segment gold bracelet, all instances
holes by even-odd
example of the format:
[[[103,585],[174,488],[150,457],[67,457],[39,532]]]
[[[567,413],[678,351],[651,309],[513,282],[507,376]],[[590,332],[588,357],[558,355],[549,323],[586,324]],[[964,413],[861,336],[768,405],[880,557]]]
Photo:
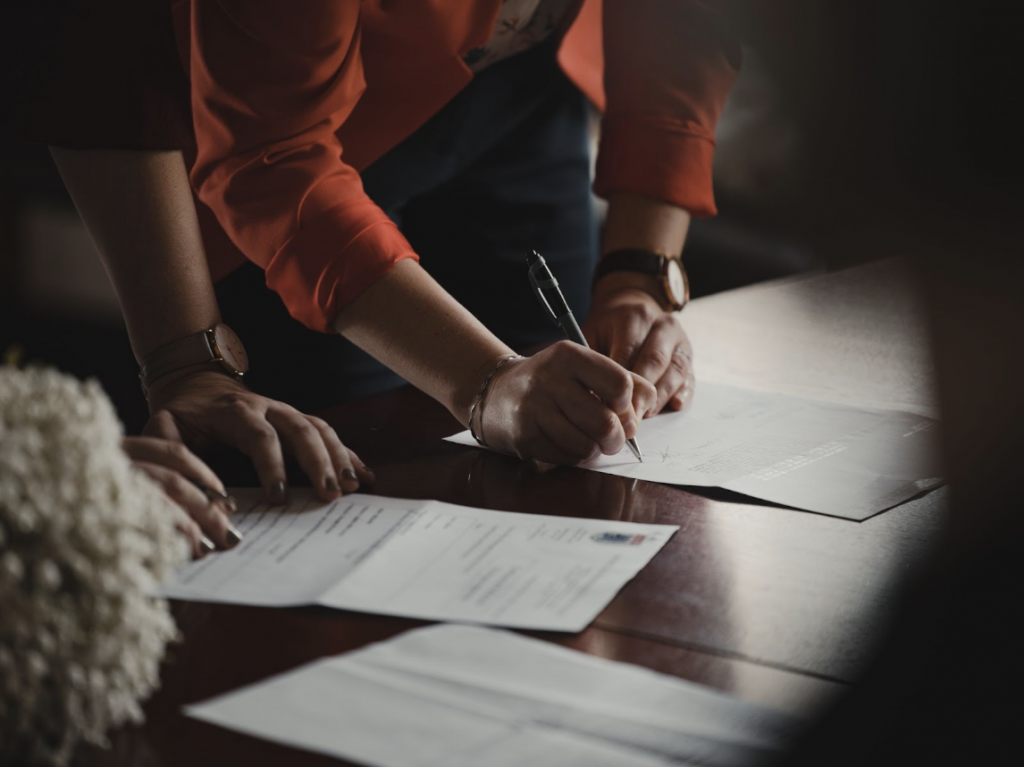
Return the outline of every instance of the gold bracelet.
[[[477,435],[473,422],[478,408],[482,403],[491,382],[499,370],[510,361],[523,358],[519,355],[515,354],[506,357],[499,361],[482,383],[470,408],[469,421],[469,429],[471,434],[478,444],[484,447],[488,447],[481,437]],[[482,421],[481,423],[481,435],[482,433]]]

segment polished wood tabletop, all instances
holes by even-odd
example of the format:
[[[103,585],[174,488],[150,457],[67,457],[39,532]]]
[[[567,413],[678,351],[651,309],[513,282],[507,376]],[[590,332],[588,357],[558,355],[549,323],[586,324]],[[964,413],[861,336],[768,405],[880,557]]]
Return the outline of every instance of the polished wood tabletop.
[[[583,633],[531,635],[600,656],[639,665],[715,687],[748,700],[807,715],[851,682],[870,656],[904,582],[942,528],[947,493],[941,489],[861,522],[776,507],[724,491],[674,487],[571,468],[542,469],[506,456],[441,441],[461,427],[442,407],[409,387],[333,409],[324,415],[376,473],[375,494],[427,498],[493,509],[679,525],[680,531]],[[765,284],[694,301],[684,317],[694,345],[699,380],[713,380],[833,401],[932,413],[935,407],[923,317],[900,263],[889,260],[845,271]],[[182,707],[325,656],[343,653],[425,623],[321,608],[277,609],[178,602],[172,606],[184,639],[168,651],[160,691],[146,704],[147,723],[114,733],[111,751],[83,747],[74,762],[79,765],[338,765],[338,760],[269,743],[184,717]]]

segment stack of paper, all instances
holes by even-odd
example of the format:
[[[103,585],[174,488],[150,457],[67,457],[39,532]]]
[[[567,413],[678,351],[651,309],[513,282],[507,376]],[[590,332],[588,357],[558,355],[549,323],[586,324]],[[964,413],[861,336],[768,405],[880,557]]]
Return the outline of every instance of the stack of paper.
[[[433,501],[410,500],[355,494],[324,504],[307,492],[294,492],[289,506],[266,506],[258,490],[233,490],[240,506],[232,520],[244,536],[241,546],[189,564],[162,590],[167,597],[205,601],[280,606],[315,603],[336,608],[433,620],[469,622],[548,630],[579,631],[586,627],[617,593],[661,548],[679,527],[593,519],[566,518],[478,509]]]
[[[641,464],[625,449],[616,456],[603,456],[584,468],[669,484],[719,487],[784,505],[859,521],[943,483],[941,466],[936,447],[936,420],[898,411],[868,410],[700,382],[692,405],[685,412],[664,414],[642,421],[637,438],[645,457]],[[447,438],[460,444],[477,446],[467,431]]]
[[[349,654],[326,659],[185,710],[193,717],[277,742],[380,767],[520,767],[524,765],[608,767],[683,765],[735,766],[761,764],[791,739],[799,720],[682,680],[502,631],[468,626],[439,625],[420,629]]]

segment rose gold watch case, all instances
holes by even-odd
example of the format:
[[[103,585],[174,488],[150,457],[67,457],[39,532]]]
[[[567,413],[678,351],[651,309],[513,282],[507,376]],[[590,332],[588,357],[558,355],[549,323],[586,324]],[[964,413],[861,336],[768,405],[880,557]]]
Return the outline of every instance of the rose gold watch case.
[[[675,312],[681,311],[689,301],[689,280],[679,258],[670,256],[664,256],[662,273],[659,278],[669,306]]]
[[[207,331],[210,346],[215,356],[230,374],[240,378],[248,371],[249,367],[248,357],[245,349],[237,335],[226,324],[219,323]]]

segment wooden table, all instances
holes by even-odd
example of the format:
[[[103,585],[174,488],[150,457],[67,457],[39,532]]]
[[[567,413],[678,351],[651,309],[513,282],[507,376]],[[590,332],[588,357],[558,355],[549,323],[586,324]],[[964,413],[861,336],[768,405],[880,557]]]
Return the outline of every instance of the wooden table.
[[[727,492],[688,490],[576,469],[540,471],[513,458],[441,442],[459,427],[446,411],[418,392],[409,388],[334,409],[326,417],[377,474],[376,494],[428,498],[495,509],[680,525],[675,537],[582,634],[533,634],[596,655],[642,665],[786,710],[806,713],[848,684],[868,657],[905,574],[941,529],[946,493],[942,489],[860,523],[760,504]],[[922,316],[898,262],[881,262],[852,270],[761,285],[695,301],[685,312],[701,378],[849,403],[931,412],[934,408]],[[183,717],[181,707],[327,655],[346,652],[424,623],[319,608],[271,609],[178,602],[173,607],[185,640],[169,651],[161,691],[147,704],[147,724],[116,733],[112,752],[81,749],[76,765],[305,765],[338,764],[337,760],[272,744]]]

